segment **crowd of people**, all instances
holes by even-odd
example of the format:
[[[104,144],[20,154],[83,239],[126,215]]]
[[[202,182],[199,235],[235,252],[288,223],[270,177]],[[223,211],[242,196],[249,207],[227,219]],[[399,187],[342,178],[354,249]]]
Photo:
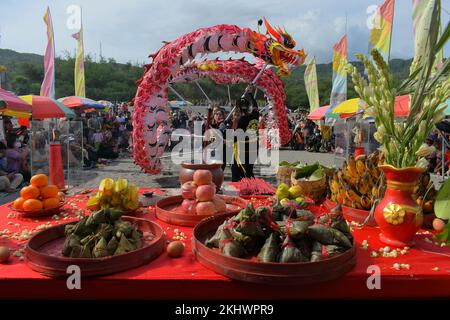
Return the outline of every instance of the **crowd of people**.
[[[30,139],[28,130],[26,126],[14,126],[10,117],[3,117],[3,128],[2,137],[0,143],[0,192],[5,192],[10,193],[16,191],[18,187],[22,184],[24,180],[29,180],[31,175],[29,166],[30,160],[30,156],[29,141]]]
[[[111,112],[106,113],[102,112],[95,112],[87,113],[82,119],[84,140],[83,149],[83,162],[85,169],[93,168],[100,164],[104,164],[114,159],[118,158],[121,152],[128,152],[131,145],[132,128],[131,113],[128,111],[115,114]]]
[[[130,153],[132,134],[131,112],[125,110],[111,111],[108,112],[101,111],[86,113],[80,113],[77,120],[81,120],[79,126],[70,127],[70,122],[66,119],[59,119],[50,123],[40,122],[34,122],[33,132],[34,138],[30,139],[30,129],[25,126],[19,125],[16,119],[5,116],[2,117],[3,130],[0,139],[0,193],[10,193],[14,192],[31,179],[31,173],[48,172],[50,143],[54,140],[62,141],[62,161],[70,166],[90,169],[107,164],[114,159],[118,158],[121,153]]]
[[[57,126],[50,129],[44,125],[33,132],[34,136],[31,142],[29,128],[14,123],[10,117],[3,116],[3,135],[0,139],[0,192],[7,193],[14,192],[25,182],[29,181],[32,172],[36,173],[40,170],[48,170],[49,145],[51,140],[50,130],[62,139],[72,139],[71,143],[63,143],[63,161],[68,163],[72,161],[82,163],[83,168],[87,170],[106,164],[119,157],[120,153],[130,153],[132,144],[132,126],[131,113],[124,107],[115,112],[111,111],[97,111],[79,114],[80,126],[77,133],[73,132],[71,138],[66,126],[69,122],[65,119],[61,119],[57,122]],[[178,109],[170,113],[170,117],[172,129],[186,129],[193,133],[195,121],[201,121],[204,135],[206,127],[220,130],[226,140],[226,129],[268,129],[270,137],[270,106],[267,113],[258,109],[257,103],[250,93],[244,99],[238,100],[232,114],[224,108],[217,105],[209,107],[205,116],[190,109]],[[293,136],[288,146],[293,150],[304,150],[314,152],[334,152],[334,136],[333,127],[320,126],[313,121],[306,118],[306,114],[290,114],[288,123]],[[436,149],[428,158],[430,165],[430,172],[438,174],[442,171],[442,138],[435,132],[425,142]],[[233,181],[237,181],[244,177],[253,177],[253,165],[249,160],[251,152],[246,144],[245,149],[245,161],[241,162],[235,158],[231,166]],[[447,149],[445,156],[445,169],[450,167],[450,153]],[[248,144],[248,140],[240,142],[235,139],[234,143],[241,143]],[[224,143],[223,154],[226,158],[226,147]],[[170,142],[169,148],[174,147],[174,142]],[[213,135],[206,140],[214,140]]]

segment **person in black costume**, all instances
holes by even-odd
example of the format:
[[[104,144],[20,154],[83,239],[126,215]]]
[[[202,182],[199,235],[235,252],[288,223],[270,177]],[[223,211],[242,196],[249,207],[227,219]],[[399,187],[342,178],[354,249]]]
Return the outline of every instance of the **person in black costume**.
[[[236,109],[238,109],[239,115],[233,120],[232,128],[236,130],[241,129],[245,132],[251,129],[257,133],[259,124],[259,115],[258,106],[252,92],[253,87],[249,87],[241,99],[236,102]],[[254,177],[253,169],[254,167],[255,154],[251,154],[250,144],[255,143],[255,141],[249,141],[249,137],[245,137],[245,141],[238,141],[238,137],[234,137],[234,144],[237,145],[237,149],[240,151],[243,143],[245,147],[245,154],[239,157],[235,155],[231,168],[232,174],[232,182],[239,181],[245,177]],[[241,161],[236,161],[238,157]]]

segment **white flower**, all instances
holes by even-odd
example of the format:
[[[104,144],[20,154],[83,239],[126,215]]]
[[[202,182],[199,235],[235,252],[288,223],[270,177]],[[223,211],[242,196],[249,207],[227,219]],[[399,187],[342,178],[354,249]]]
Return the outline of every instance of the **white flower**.
[[[427,168],[428,170],[429,163],[426,159],[422,157],[422,158],[419,159],[416,164],[416,167],[422,168],[426,170]]]
[[[415,155],[419,157],[426,157],[430,155],[437,150],[436,149],[434,146],[430,146],[425,143],[424,142],[416,152]]]

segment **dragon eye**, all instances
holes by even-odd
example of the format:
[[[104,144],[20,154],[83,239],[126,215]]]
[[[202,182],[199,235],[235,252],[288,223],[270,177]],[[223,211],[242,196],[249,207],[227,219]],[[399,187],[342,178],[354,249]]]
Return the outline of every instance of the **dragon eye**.
[[[294,46],[290,39],[286,38],[284,40],[284,46],[285,46],[289,48],[293,48],[295,45]]]

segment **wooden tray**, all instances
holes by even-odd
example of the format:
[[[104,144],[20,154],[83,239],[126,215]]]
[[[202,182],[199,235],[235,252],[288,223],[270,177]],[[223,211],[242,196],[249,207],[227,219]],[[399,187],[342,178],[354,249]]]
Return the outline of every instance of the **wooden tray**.
[[[124,216],[123,220],[129,221],[138,225],[139,229],[144,232],[151,232],[154,236],[151,240],[145,241],[143,247],[134,251],[120,255],[101,258],[72,258],[62,256],[61,250],[65,239],[64,234],[65,225],[75,223],[73,222],[52,227],[42,231],[33,236],[29,241],[26,248],[27,263],[31,269],[44,275],[51,277],[67,277],[67,267],[71,265],[76,265],[80,267],[82,277],[96,276],[110,274],[123,271],[137,267],[147,263],[159,256],[165,247],[163,231],[161,227],[155,223],[147,220],[132,217]]]
[[[16,209],[13,206],[13,202],[8,205],[9,209],[19,213],[22,217],[41,217],[50,216],[56,214],[58,214],[61,210],[61,208],[65,205],[66,201],[61,201],[58,206],[59,207],[48,209],[44,209],[31,211],[27,211]]]
[[[342,209],[343,213],[344,216],[347,221],[353,221],[358,223],[363,224],[367,217],[369,216],[370,212],[371,211],[367,210],[358,209],[342,205]],[[374,218],[375,217],[371,217],[365,225],[373,227],[377,226],[377,224]],[[336,203],[328,199],[327,198],[325,204],[326,202],[327,207],[331,208],[337,205]]]
[[[199,223],[194,229],[193,246],[193,254],[202,265],[220,274],[233,279],[248,282],[275,285],[304,285],[328,281],[335,279],[350,271],[356,265],[356,248],[355,246],[341,254],[325,260],[316,262],[286,263],[263,263],[248,259],[230,257],[222,255],[219,250],[209,248],[204,245],[205,240],[213,234],[219,225],[223,223],[225,219],[233,216],[233,214],[227,214],[208,218]]]
[[[174,213],[173,209],[181,205],[183,200],[182,196],[172,196],[161,200],[157,202],[156,207],[156,217],[161,220],[170,224],[182,226],[194,227],[196,225],[202,220],[211,216],[186,214],[175,212]],[[234,214],[238,213],[239,211],[247,206],[248,202],[240,197],[236,196],[218,195],[224,199],[227,204],[227,213]]]

